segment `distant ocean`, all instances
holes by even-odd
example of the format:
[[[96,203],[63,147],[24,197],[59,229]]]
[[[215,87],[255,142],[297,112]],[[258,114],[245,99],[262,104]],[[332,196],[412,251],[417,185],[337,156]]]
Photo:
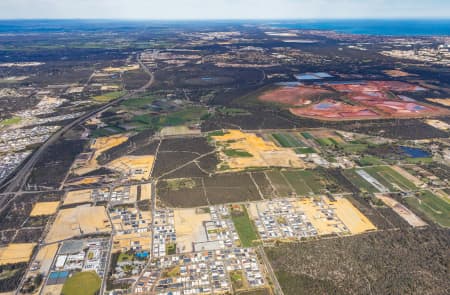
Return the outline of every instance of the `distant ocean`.
[[[375,35],[404,36],[450,36],[450,19],[442,20],[423,19],[419,20],[365,20],[360,19],[356,20],[316,20],[286,21],[274,22],[269,25],[274,27],[294,29],[330,30],[342,33],[354,34]]]
[[[9,33],[52,33],[82,31],[121,31],[139,28],[177,26],[182,28],[189,27],[195,28],[212,27],[220,28],[227,25],[254,24],[268,25],[274,27],[296,29],[331,30],[344,33],[375,35],[409,36],[416,35],[429,36],[433,35],[450,36],[450,19],[442,20],[423,19],[419,20],[304,20],[275,20],[271,21],[265,20],[220,20],[216,21],[210,20],[186,21],[181,20],[177,21],[157,21],[145,20],[141,21],[119,20],[74,20],[69,19],[65,20],[0,20],[0,34]]]

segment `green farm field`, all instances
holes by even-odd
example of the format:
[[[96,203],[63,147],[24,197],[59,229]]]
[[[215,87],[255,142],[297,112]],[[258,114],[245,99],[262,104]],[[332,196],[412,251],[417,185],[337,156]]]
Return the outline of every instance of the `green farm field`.
[[[429,191],[422,191],[418,197],[408,197],[405,199],[408,205],[414,209],[421,212],[434,222],[438,224],[443,227],[450,227],[450,203],[447,201],[435,195]]]

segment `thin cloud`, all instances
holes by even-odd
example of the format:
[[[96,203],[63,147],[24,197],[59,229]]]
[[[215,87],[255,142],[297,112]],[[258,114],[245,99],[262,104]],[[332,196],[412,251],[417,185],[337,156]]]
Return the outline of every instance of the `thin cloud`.
[[[450,1],[446,0],[371,0],[281,0],[178,0],[29,0],[0,0],[0,18],[4,19],[25,18],[83,18],[90,19],[94,18],[149,19],[270,19],[325,18],[450,18]]]

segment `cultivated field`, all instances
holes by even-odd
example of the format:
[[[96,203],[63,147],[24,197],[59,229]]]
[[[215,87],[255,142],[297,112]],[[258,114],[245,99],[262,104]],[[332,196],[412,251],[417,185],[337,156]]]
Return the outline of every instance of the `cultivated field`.
[[[55,213],[56,213],[59,203],[60,202],[54,201],[56,202],[39,202],[35,204],[30,214],[31,217],[39,216],[52,215]]]
[[[31,256],[33,250],[36,244],[32,243],[12,243],[0,248],[0,265],[12,264],[24,262],[28,262]]]
[[[73,208],[60,210],[57,215],[55,220],[46,237],[45,241],[49,243],[73,237],[83,234],[109,232],[111,231],[111,226],[104,206],[98,206],[92,207],[88,205],[83,205]]]
[[[439,197],[429,191],[420,192],[420,195],[412,197],[408,197],[405,199],[408,205],[419,212],[420,212],[434,222],[444,227],[450,227],[450,202],[448,199],[446,200]]]

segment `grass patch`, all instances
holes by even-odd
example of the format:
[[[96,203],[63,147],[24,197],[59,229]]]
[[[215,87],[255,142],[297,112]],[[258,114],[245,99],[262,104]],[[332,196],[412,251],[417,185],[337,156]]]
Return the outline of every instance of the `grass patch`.
[[[72,275],[64,284],[61,294],[66,295],[93,295],[97,293],[100,288],[101,284],[101,279],[96,272],[91,271],[87,272],[79,272]]]
[[[325,146],[337,145],[336,141],[331,139],[332,138],[316,138],[316,142],[320,144],[318,145]]]
[[[306,182],[312,178],[312,173],[308,171],[284,171],[286,172],[282,172],[288,181],[294,189],[297,195],[308,195],[313,192],[312,188],[308,185],[311,183]]]
[[[243,274],[241,270],[238,270],[230,272],[230,277],[232,285],[234,290],[242,289],[244,286],[244,278]]]
[[[22,120],[22,118],[17,116],[16,116],[0,121],[0,127],[5,127],[20,123]]]
[[[296,154],[307,154],[316,153],[316,152],[313,148],[309,147],[298,147],[300,148],[295,148],[294,150]]]
[[[152,102],[157,99],[157,97],[150,95],[148,96],[146,96],[137,98],[133,98],[125,100],[122,104],[124,106],[128,108],[137,109],[141,109],[151,105]]]
[[[125,91],[113,91],[115,92],[111,92],[96,96],[92,97],[93,100],[97,102],[108,102],[116,99],[124,95],[125,93]]]
[[[450,227],[450,203],[447,201],[435,195],[429,191],[422,191],[418,197],[409,197],[405,199],[408,205],[426,215],[430,219],[434,222],[444,227]]]
[[[119,255],[117,262],[119,263],[121,262],[128,261],[132,261],[134,256],[133,254],[132,254],[121,252]]]
[[[253,155],[248,152],[242,150],[228,149],[224,149],[223,151],[226,156],[231,157],[240,157],[244,158],[247,157],[253,157]]]
[[[305,145],[299,140],[290,134],[286,133],[275,133],[271,135],[276,139],[276,141],[283,147],[300,147]]]
[[[168,255],[172,255],[176,254],[176,244],[174,243],[170,243],[166,245],[166,254]]]
[[[385,163],[380,159],[374,156],[362,156],[358,161],[359,165],[364,166],[380,165],[384,165]]]
[[[339,145],[343,148],[344,152],[351,153],[359,153],[363,152],[367,150],[369,146],[368,144],[360,143],[351,143],[349,144]]]
[[[286,181],[281,172],[277,170],[273,170],[273,171],[266,172],[267,175],[278,193],[280,197],[288,197],[291,193],[292,191],[289,185]]]
[[[253,241],[257,240],[258,238],[257,234],[251,221],[248,215],[248,213],[244,206],[240,206],[240,210],[232,209],[231,217],[235,226],[236,230],[238,233],[241,243],[242,247],[250,247],[253,245]]]
[[[142,129],[148,129],[159,130],[164,127],[183,125],[188,123],[199,122],[201,117],[205,114],[207,114],[206,108],[200,107],[193,107],[171,113],[160,115],[153,115],[149,114],[141,115],[134,116],[131,121],[140,125]]]
[[[408,163],[413,164],[426,164],[434,162],[432,157],[424,157],[422,158],[407,158],[404,160]]]
[[[191,189],[195,187],[196,187],[196,183],[193,179],[189,178],[181,178],[179,179],[170,179],[166,181],[168,188],[173,191],[177,191],[181,189]]]
[[[302,132],[301,135],[306,139],[314,139],[314,138],[310,133],[306,132]]]

